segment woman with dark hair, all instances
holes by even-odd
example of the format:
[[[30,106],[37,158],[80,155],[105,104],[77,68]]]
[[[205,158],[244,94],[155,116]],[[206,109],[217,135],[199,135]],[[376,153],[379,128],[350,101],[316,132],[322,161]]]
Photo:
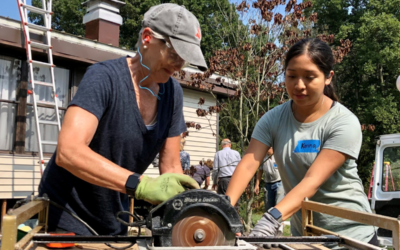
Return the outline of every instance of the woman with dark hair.
[[[362,183],[357,173],[357,166],[355,161],[359,155],[362,139],[360,124],[356,116],[345,107],[339,103],[332,83],[334,59],[331,48],[325,43],[318,39],[304,39],[292,46],[287,54],[285,64],[285,83],[291,101],[277,107],[266,113],[258,122],[254,130],[250,144],[244,156],[234,172],[226,194],[230,197],[232,206],[236,203],[263,160],[270,147],[274,147],[274,154],[285,190],[287,195],[277,205],[266,212],[251,232],[250,236],[272,236],[276,235],[281,222],[291,217],[291,233],[295,236],[302,236],[301,204],[305,197],[317,202],[365,212],[371,212],[367,198],[364,192]],[[319,213],[313,213],[313,221],[315,225],[348,237],[377,245],[376,229],[374,227]]]

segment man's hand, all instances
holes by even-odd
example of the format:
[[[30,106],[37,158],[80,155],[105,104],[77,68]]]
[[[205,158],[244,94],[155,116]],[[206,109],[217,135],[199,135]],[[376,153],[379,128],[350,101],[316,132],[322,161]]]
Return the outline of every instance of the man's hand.
[[[212,185],[212,190],[216,191],[217,187],[217,185],[215,184]]]
[[[137,188],[135,192],[135,198],[140,200],[144,200],[154,205],[159,204],[186,190],[185,188],[194,189],[199,189],[198,183],[192,178],[188,176],[181,174],[171,173],[163,174],[156,178],[151,178],[147,176],[143,176],[139,183]]]
[[[264,213],[262,217],[258,222],[249,235],[249,237],[259,237],[272,236],[276,236],[280,233],[279,228],[281,227],[281,223],[280,223],[272,217],[272,215],[267,212],[268,213]],[[271,248],[271,244],[264,244],[263,247],[266,248]]]
[[[259,187],[259,185],[256,185],[254,189],[254,193],[257,195],[259,195],[259,190],[260,192]]]

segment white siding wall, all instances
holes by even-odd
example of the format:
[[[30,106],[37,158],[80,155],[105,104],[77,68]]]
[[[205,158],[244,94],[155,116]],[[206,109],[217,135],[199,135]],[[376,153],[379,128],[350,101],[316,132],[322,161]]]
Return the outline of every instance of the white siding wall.
[[[183,88],[184,102],[183,106],[184,118],[186,122],[193,122],[198,123],[203,127],[199,131],[194,128],[188,129],[190,135],[184,139],[186,139],[186,144],[184,150],[189,153],[191,161],[191,165],[197,165],[204,157],[204,160],[211,159],[213,161],[216,150],[216,137],[212,135],[217,132],[217,118],[215,114],[208,116],[210,122],[204,117],[198,117],[195,111],[199,108],[208,110],[208,107],[216,105],[216,100],[210,93],[202,92]],[[144,174],[155,177],[159,175],[159,170],[151,165]],[[199,99],[201,97],[205,98],[205,103],[201,106],[198,105]]]
[[[188,129],[190,135],[184,139],[186,139],[186,144],[184,150],[190,153],[191,165],[198,165],[199,161],[203,159],[205,160],[209,159],[213,160],[216,150],[216,137],[212,135],[217,132],[217,119],[216,114],[211,115],[213,116],[208,116],[208,119],[204,117],[198,117],[195,111],[199,108],[208,110],[209,106],[216,106],[216,101],[212,95],[207,93],[188,89],[184,89],[184,109],[183,107],[185,122],[192,122],[199,123],[203,127],[199,130],[192,128]],[[205,103],[201,106],[198,105],[199,99],[201,97],[205,98]]]
[[[38,163],[39,159],[38,157],[26,156],[0,155],[0,199],[12,199],[25,198],[33,192],[37,196],[38,187],[40,180],[41,176],[40,171],[40,166]]]
[[[216,101],[211,94],[203,92],[187,89],[183,89],[184,97],[184,109],[183,107],[185,121],[199,123],[202,127],[201,131],[194,128],[189,129],[189,136],[185,138],[186,142],[184,150],[190,153],[191,165],[197,165],[200,160],[214,159],[214,155],[216,151],[216,137],[212,134],[217,132],[217,121],[215,113],[209,117],[210,124],[206,118],[197,116],[196,111],[199,108],[208,109],[208,107],[216,105]],[[24,198],[34,192],[37,194],[38,187],[41,177],[38,157],[5,155],[0,155],[0,199]],[[159,169],[155,168],[151,165],[144,174],[154,177],[159,176]],[[201,108],[198,104],[200,96],[205,98],[205,103]],[[212,129],[210,128],[211,123]]]

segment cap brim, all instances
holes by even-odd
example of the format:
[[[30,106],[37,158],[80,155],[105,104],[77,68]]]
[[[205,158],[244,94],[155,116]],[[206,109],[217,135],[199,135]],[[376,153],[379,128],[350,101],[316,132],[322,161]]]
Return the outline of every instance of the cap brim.
[[[207,65],[204,58],[203,54],[199,46],[195,44],[190,43],[171,37],[169,37],[173,47],[177,53],[182,59],[191,64],[198,67],[201,71],[206,71],[207,69]]]

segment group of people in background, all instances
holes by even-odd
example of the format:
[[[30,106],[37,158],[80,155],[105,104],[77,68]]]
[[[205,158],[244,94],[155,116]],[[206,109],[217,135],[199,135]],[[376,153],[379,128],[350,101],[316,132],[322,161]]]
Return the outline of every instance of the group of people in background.
[[[238,151],[231,149],[232,145],[230,139],[223,139],[221,142],[221,150],[216,153],[214,157],[214,161],[210,164],[210,159],[206,162],[204,159],[200,161],[198,165],[190,165],[190,154],[184,150],[186,140],[181,137],[180,146],[180,160],[182,168],[184,174],[191,176],[199,185],[202,189],[208,189],[210,185],[211,173],[213,182],[212,189],[219,194],[225,194],[226,192],[232,176],[237,166],[241,159],[240,153]],[[256,195],[260,195],[260,185],[263,175],[265,186],[263,187],[264,193],[264,201],[265,211],[273,207],[283,199],[284,195],[284,191],[281,179],[273,154],[273,150],[271,147],[268,153],[258,171],[254,191]],[[154,167],[158,167],[159,161],[159,156],[158,154],[152,163]]]
[[[184,138],[181,138],[180,145],[180,161],[182,168],[183,173],[190,176],[204,189],[208,189],[208,188],[210,184],[210,178],[211,170],[212,166],[208,166],[211,164],[206,164],[210,161],[209,159],[207,163],[204,159],[200,161],[198,165],[192,166],[190,164],[190,156],[188,152],[184,151],[184,148],[186,141]],[[151,164],[155,167],[159,167],[159,154],[158,153]],[[202,186],[204,182],[204,186],[202,187]]]
[[[256,195],[260,195],[260,183],[264,172],[264,180],[265,184],[264,189],[264,206],[266,211],[273,207],[283,199],[285,193],[273,154],[273,150],[271,147],[266,157],[261,165],[257,174],[256,183],[254,189]],[[216,190],[218,194],[226,194],[227,189],[237,165],[241,161],[241,157],[238,151],[231,149],[232,145],[230,139],[222,139],[221,144],[222,149],[215,154],[213,165],[213,190]]]

